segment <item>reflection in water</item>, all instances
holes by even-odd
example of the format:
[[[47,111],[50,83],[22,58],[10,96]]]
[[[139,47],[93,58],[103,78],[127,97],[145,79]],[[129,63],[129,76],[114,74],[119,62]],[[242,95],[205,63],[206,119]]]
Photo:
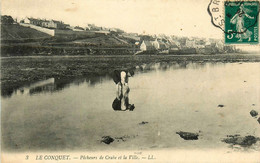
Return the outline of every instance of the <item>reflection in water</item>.
[[[130,89],[128,85],[117,85],[116,96],[116,97],[112,104],[112,108],[116,111],[127,111],[125,110],[133,111],[135,107],[134,104],[129,104],[129,95]]]
[[[52,78],[42,81],[41,81],[31,84],[28,86],[21,87],[15,90],[8,90],[2,91],[2,96],[5,97],[10,97],[14,94],[19,95],[27,95],[25,94],[33,95],[42,93],[46,93],[50,92],[50,93],[59,91],[71,86],[72,85],[80,85],[86,82],[89,86],[93,86],[97,83],[101,83],[103,79],[104,80],[109,80],[108,76],[104,77],[100,76],[91,76],[87,77],[78,79],[73,78],[57,79]],[[208,64],[205,62],[197,62],[187,61],[177,62],[179,61],[174,62],[170,62],[164,61],[166,62],[154,63],[145,64],[137,65],[135,68],[135,72],[139,73],[142,72],[159,71],[163,70],[164,71],[172,69],[174,70],[177,69],[197,69],[205,67],[207,65],[211,67],[213,67],[219,64],[224,64],[222,63],[212,63]],[[129,71],[127,70],[125,71],[127,75],[125,80],[126,84],[128,81],[128,77],[132,76],[133,71]],[[112,73],[112,77],[110,73],[110,79],[115,77],[115,73]],[[118,81],[122,82],[121,81],[120,77],[119,77]],[[120,76],[118,73],[117,76]],[[115,80],[114,80],[116,84],[117,84]],[[4,88],[2,87],[2,89],[6,89]]]
[[[70,87],[71,83],[73,85],[80,85],[84,83],[87,83],[90,87],[95,85],[97,83],[101,83],[104,77],[88,77],[90,78],[73,79],[75,80],[69,79],[57,79],[51,78],[46,80],[40,81],[33,83],[28,86],[21,87],[13,92],[10,96],[6,96],[9,97],[10,97],[13,95],[33,95],[37,94],[46,93],[50,92],[50,93],[59,91],[64,89],[68,87]]]
[[[127,111],[125,110],[133,111],[135,107],[134,106],[134,105],[129,104],[129,95],[130,89],[128,85],[128,78],[133,76],[134,75],[134,71],[132,70],[123,70],[121,71],[115,70],[112,75],[113,81],[115,82],[116,86],[116,97],[112,104],[112,108],[116,111]]]
[[[219,141],[227,135],[237,134],[246,135],[251,134],[260,138],[259,128],[255,119],[250,116],[249,112],[260,104],[259,97],[260,69],[260,63],[224,63],[218,62],[208,63],[202,62],[188,62],[185,69],[176,62],[170,63],[156,63],[150,66],[151,71],[146,71],[135,70],[136,76],[129,81],[128,87],[117,87],[119,91],[115,97],[115,85],[111,77],[86,78],[77,80],[72,79],[64,80],[54,78],[54,83],[50,81],[31,85],[32,90],[40,89],[40,87],[54,87],[50,91],[63,90],[55,93],[43,93],[39,91],[37,95],[15,95],[10,98],[2,98],[1,120],[2,124],[2,148],[8,150],[17,151],[72,150],[78,151],[95,150],[104,150],[104,144],[100,143],[101,136],[109,135],[120,138],[129,139],[129,141],[123,141],[107,146],[105,150],[131,149],[174,148],[194,148],[194,142],[196,147],[215,148],[227,146]],[[184,143],[176,132],[184,131],[195,133],[201,131],[205,134],[201,141]],[[115,112],[111,105],[112,101],[121,110],[127,109],[133,101],[137,109],[131,112],[128,110],[124,112],[120,111]],[[140,122],[149,122],[150,125],[139,126]],[[218,108],[219,103],[226,106],[222,109]],[[129,86],[132,91],[129,99]],[[49,90],[45,88],[41,90]]]
[[[144,64],[136,66],[136,71],[144,72],[155,71],[153,70],[159,71],[157,70],[162,70],[177,69],[196,69],[204,67],[206,64],[206,62],[200,61],[201,62],[184,61],[178,61],[174,62],[166,62],[154,63]],[[214,64],[215,63],[210,63],[210,65]]]
[[[18,89],[18,91],[16,91],[16,94],[33,94],[43,92],[50,92],[54,90],[54,85],[55,79],[53,78],[48,79],[43,81],[41,81],[34,83],[27,87],[23,87]]]

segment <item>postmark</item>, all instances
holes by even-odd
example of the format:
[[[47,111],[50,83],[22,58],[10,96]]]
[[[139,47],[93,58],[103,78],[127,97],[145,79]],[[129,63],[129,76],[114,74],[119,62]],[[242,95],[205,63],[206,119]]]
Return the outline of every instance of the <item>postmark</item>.
[[[214,26],[220,29],[224,32],[225,32],[225,27],[224,10],[224,1],[222,0],[211,0],[208,6],[208,12],[211,17],[211,21]]]
[[[253,44],[259,42],[259,21],[258,23],[259,15],[259,1],[233,1],[215,0],[211,0],[208,6],[208,12],[211,17],[211,21],[214,26],[222,30],[224,34],[225,43],[230,44]]]

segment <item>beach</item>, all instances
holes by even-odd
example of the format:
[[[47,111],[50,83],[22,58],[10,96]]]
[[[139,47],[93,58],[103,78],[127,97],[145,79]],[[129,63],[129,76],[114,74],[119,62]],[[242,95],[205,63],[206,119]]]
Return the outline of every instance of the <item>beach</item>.
[[[253,110],[259,113],[260,70],[259,57],[251,55],[222,55],[218,56],[141,56],[137,59],[133,57],[56,57],[2,58],[2,66],[5,67],[2,78],[2,85],[12,86],[12,94],[2,95],[2,150],[9,152],[30,151],[96,151],[119,150],[159,150],[163,149],[180,150],[216,150],[220,149],[225,152],[246,151],[254,152],[259,151],[259,143],[260,131],[258,119],[259,115],[253,116],[249,113]],[[111,104],[115,98],[115,85],[108,72],[122,67],[127,68],[135,68],[135,76],[129,79],[130,92],[129,97],[130,103],[135,105],[135,109],[131,111],[114,111]],[[12,85],[13,75],[21,74],[16,79],[20,85]],[[187,137],[182,133],[195,134],[195,138]],[[26,63],[34,63],[27,67]],[[64,70],[64,75],[58,71]],[[7,67],[12,63],[14,67]],[[38,81],[32,79],[37,76]],[[25,84],[21,86],[23,80]]]

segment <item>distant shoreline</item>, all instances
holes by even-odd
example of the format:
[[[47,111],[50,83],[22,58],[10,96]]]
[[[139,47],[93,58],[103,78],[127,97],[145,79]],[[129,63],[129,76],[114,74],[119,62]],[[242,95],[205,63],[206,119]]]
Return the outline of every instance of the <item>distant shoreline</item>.
[[[116,69],[128,69],[133,68],[137,71],[136,67],[142,67],[143,64],[151,65],[155,63],[187,63],[191,62],[204,64],[208,62],[215,63],[232,63],[236,62],[240,63],[245,62],[260,62],[260,55],[234,54],[223,54],[219,55],[142,55],[138,56],[128,55],[123,56],[114,55],[80,56],[29,56],[23,57],[19,56],[15,57],[1,57],[1,92],[3,96],[7,96],[17,89],[28,84],[46,79],[53,78],[62,82],[79,78],[87,78],[91,77],[104,76],[108,75]],[[144,71],[151,71],[148,69]]]
[[[202,55],[235,54],[242,54],[247,52],[218,52],[202,53],[192,50],[189,52],[180,50],[173,53],[169,52],[170,53],[162,53],[159,51],[154,50],[152,51],[141,51],[137,48],[133,47],[113,47],[105,46],[101,47],[91,46],[87,46],[76,44],[68,44],[67,47],[65,42],[64,45],[40,45],[40,43],[22,43],[20,44],[16,43],[14,44],[2,44],[1,47],[1,56],[3,57],[20,56],[91,56],[106,55],[110,56],[110,55],[114,56],[127,55],[133,55],[138,52],[140,52],[140,53],[136,55],[171,55],[175,56],[182,55]]]
[[[232,53],[214,54],[178,54],[180,55],[172,54],[145,54],[135,55],[131,54],[127,55],[36,55],[18,56],[0,56],[1,59],[20,58],[20,59],[23,58],[104,58],[102,57],[110,58],[119,57],[119,58],[126,57],[124,58],[133,57],[148,57],[152,56],[153,57],[157,56],[158,57],[162,56],[167,57],[189,57],[193,56],[198,57],[217,56],[219,57],[228,55],[231,56],[252,56],[256,57],[257,62],[260,62],[260,53],[250,53],[242,52],[240,53]],[[259,59],[258,61],[258,57],[259,55]]]

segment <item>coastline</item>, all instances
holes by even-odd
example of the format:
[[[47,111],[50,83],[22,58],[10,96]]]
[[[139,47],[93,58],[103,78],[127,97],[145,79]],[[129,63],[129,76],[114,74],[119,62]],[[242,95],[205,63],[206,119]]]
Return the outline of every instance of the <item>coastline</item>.
[[[144,64],[165,63],[175,62],[179,63],[196,62],[202,63],[209,62],[221,62],[225,63],[240,62],[260,62],[260,55],[236,54],[223,54],[219,55],[139,55],[135,56],[131,55],[124,55],[120,56],[116,55],[105,55],[83,56],[43,56],[11,57],[1,57],[1,74],[2,72],[1,81],[2,95],[10,95],[14,91],[20,87],[28,85],[31,83],[52,78],[62,81],[71,80],[81,78],[89,78],[95,76],[105,76],[110,74],[113,70],[118,69],[127,69],[139,67]],[[148,69],[149,72],[149,66]]]

